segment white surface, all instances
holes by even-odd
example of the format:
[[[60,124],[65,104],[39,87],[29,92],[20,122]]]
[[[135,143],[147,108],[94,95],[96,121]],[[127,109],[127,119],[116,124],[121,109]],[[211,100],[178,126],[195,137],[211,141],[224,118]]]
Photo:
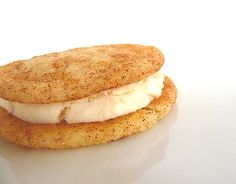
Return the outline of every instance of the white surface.
[[[0,140],[0,184],[33,184],[66,183],[70,184],[85,183],[129,183],[140,184],[144,183],[179,184],[210,184],[236,184],[236,77],[235,73],[236,52],[236,34],[235,19],[236,15],[234,1],[161,1],[100,1],[86,1],[82,3],[69,1],[39,1],[35,2],[29,1],[0,1],[0,63],[4,64],[13,60],[27,58],[35,55],[87,45],[92,45],[108,43],[138,43],[155,45],[161,49],[165,55],[166,61],[163,71],[174,79],[179,91],[177,103],[170,114],[151,130],[139,135],[108,144],[73,150],[58,151],[42,150],[26,150]]]

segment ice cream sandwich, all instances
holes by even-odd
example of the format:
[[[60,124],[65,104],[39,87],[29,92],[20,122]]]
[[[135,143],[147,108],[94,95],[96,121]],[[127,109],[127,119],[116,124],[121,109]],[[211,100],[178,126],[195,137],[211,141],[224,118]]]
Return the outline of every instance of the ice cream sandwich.
[[[160,50],[152,46],[148,46],[129,44],[114,44],[89,47],[82,47],[62,52],[52,53],[34,57],[30,59],[17,61],[11,63],[0,67],[0,137],[3,139],[25,147],[34,148],[48,148],[55,149],[76,148],[90,145],[106,143],[147,130],[154,125],[170,111],[171,107],[175,102],[177,94],[177,90],[172,80],[161,72],[159,71],[164,63],[164,57]]]

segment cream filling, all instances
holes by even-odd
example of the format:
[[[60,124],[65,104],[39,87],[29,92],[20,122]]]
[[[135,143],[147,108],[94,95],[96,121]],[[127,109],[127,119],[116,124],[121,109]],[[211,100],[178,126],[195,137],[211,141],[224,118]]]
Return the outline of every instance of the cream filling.
[[[136,83],[130,84],[122,87],[101,92],[97,94],[84,98],[78,100],[63,102],[47,104],[33,104],[13,102],[5,100],[0,97],[0,106],[16,117],[22,120],[32,123],[48,123],[52,124],[61,122],[63,119],[69,123],[78,123],[83,122],[87,123],[92,122],[99,122],[118,117],[138,110],[146,106],[155,98],[161,96],[164,85],[164,74],[158,72],[151,75],[147,78]]]

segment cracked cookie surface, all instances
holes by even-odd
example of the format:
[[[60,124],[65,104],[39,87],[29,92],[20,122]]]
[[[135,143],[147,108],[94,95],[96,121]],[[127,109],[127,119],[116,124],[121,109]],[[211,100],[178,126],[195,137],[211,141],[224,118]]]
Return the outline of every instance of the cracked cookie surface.
[[[62,52],[46,54],[45,55],[37,56],[27,60],[17,61],[0,67],[0,98],[10,101],[14,101],[22,103],[32,103],[43,104],[68,101],[80,99],[109,89],[118,88],[128,84],[134,83],[146,78],[160,69],[164,62],[164,58],[160,50],[155,47],[131,44],[116,44],[112,45],[105,45],[89,47],[82,47]]]

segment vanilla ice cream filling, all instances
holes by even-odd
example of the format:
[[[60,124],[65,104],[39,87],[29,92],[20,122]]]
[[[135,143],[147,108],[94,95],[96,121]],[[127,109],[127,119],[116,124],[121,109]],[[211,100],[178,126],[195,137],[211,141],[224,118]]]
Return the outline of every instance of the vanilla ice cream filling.
[[[62,102],[47,104],[34,104],[13,102],[5,100],[0,97],[0,106],[16,117],[22,120],[32,123],[45,123],[49,124],[58,123],[64,120],[69,123],[79,123],[100,122],[127,114],[138,110],[148,105],[154,98],[158,98],[162,94],[162,90],[164,86],[164,74],[158,72],[151,75],[147,78],[136,83],[134,83],[118,88],[104,91],[94,95],[84,98],[78,100]]]

